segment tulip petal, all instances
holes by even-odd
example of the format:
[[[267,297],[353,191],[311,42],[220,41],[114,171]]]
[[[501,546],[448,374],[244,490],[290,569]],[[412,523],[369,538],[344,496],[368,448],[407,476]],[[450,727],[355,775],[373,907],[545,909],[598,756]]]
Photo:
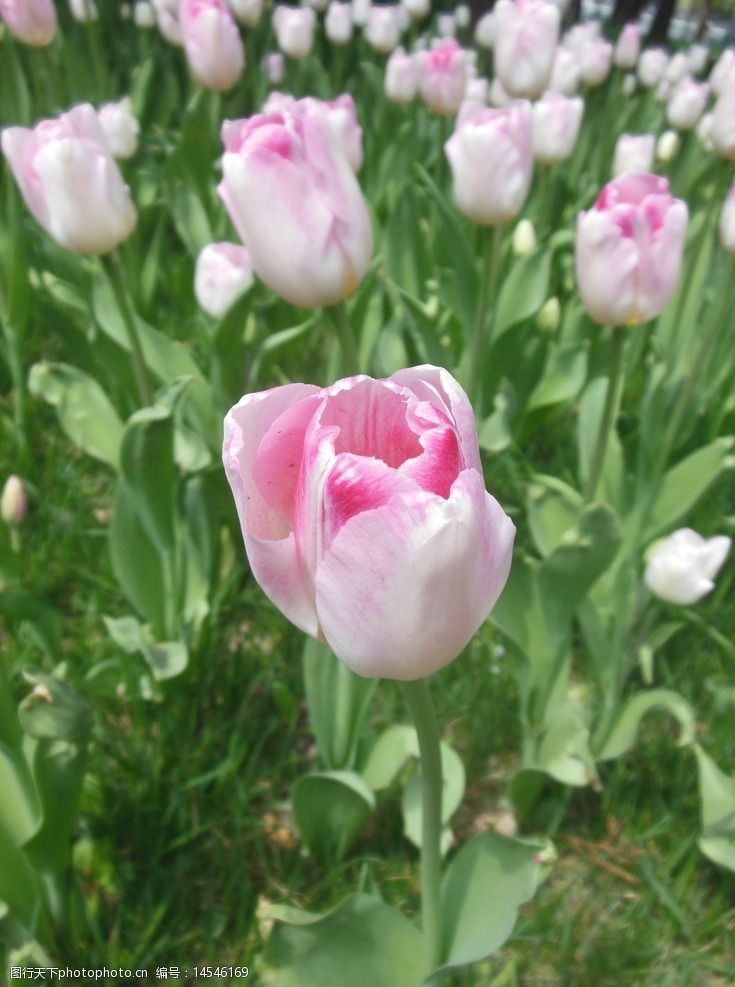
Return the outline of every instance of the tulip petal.
[[[457,479],[447,500],[428,493],[395,496],[384,506],[353,516],[339,531],[316,571],[316,606],[323,635],[338,657],[358,674],[409,681],[432,673],[455,658],[485,619],[504,586],[510,565],[515,527],[499,505],[484,489],[481,473],[466,469]]]

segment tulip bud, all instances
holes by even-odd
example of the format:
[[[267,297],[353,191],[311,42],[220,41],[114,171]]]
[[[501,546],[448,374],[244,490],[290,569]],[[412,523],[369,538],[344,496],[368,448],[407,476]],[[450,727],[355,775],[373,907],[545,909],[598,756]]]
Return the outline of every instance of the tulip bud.
[[[223,0],[182,0],[179,15],[185,53],[193,76],[200,84],[216,91],[227,91],[233,87],[241,75],[245,61],[243,44],[231,11]]]
[[[181,46],[183,41],[179,19],[179,10],[182,0],[152,0],[156,13],[158,28],[162,36],[172,45]]]
[[[494,44],[495,32],[495,20],[493,11],[491,10],[481,16],[478,21],[475,28],[474,39],[477,46],[492,50]]]
[[[577,139],[584,109],[584,101],[578,97],[569,99],[556,93],[549,92],[533,105],[533,146],[535,159],[544,164],[556,164],[569,158],[573,152]]]
[[[709,136],[716,153],[730,160],[735,159],[735,77],[730,83],[720,94],[713,108],[712,121]]]
[[[542,93],[550,81],[560,28],[560,13],[558,8],[545,0],[498,0],[494,7],[495,17],[495,37],[494,52],[496,73],[506,91],[513,97],[536,98]]]
[[[660,599],[681,606],[692,605],[714,589],[714,579],[724,563],[731,546],[731,539],[723,535],[705,539],[692,529],[683,528],[651,546],[646,554],[646,565],[644,580],[648,588]]]
[[[668,54],[662,49],[654,48],[652,49],[646,49],[641,55],[638,64],[638,77],[642,85],[647,88],[651,88],[657,86],[664,77],[668,61]]]
[[[10,34],[16,39],[26,44],[38,47],[46,47],[54,37],[57,26],[56,12],[52,0],[0,0],[0,16]]]
[[[133,19],[135,26],[145,30],[150,29],[155,25],[156,21],[155,11],[151,3],[146,0],[137,0],[133,9]]]
[[[237,230],[249,249],[256,274],[272,289],[294,305],[313,307],[333,304],[351,294],[369,267],[372,250],[372,232],[365,202],[345,153],[339,149],[326,119],[307,101],[299,101],[279,112],[237,121],[226,121],[221,131],[225,149],[222,164],[224,176],[218,190]]]
[[[528,219],[521,219],[513,231],[512,246],[514,254],[519,257],[525,257],[530,255],[536,250],[537,244],[537,240],[533,223]]]
[[[705,83],[697,83],[691,77],[687,76],[678,83],[671,93],[667,106],[667,119],[670,125],[680,130],[692,130],[703,113],[709,94],[709,85]]]
[[[136,153],[140,130],[140,126],[132,111],[131,99],[127,96],[118,102],[105,104],[98,110],[98,119],[111,152],[115,158],[125,160],[131,158]]]
[[[596,20],[591,20],[585,22],[573,25],[566,33],[562,42],[565,47],[573,51],[579,56],[583,48],[591,41],[599,39],[601,31],[600,22]]]
[[[626,174],[615,179],[603,188],[593,208],[579,214],[577,222],[576,261],[577,278],[582,301],[590,316],[602,325],[634,325],[651,319],[662,312],[675,290],[680,276],[688,213],[685,203],[671,196],[667,179],[651,174]]]
[[[407,12],[412,20],[421,20],[427,17],[431,11],[431,0],[401,0],[403,7]]]
[[[533,167],[531,110],[528,103],[519,100],[502,109],[475,109],[458,118],[455,131],[445,145],[445,150],[451,166],[455,199],[461,212],[474,221],[487,226],[493,226],[513,218],[520,210],[528,194]]]
[[[95,0],[69,0],[69,5],[70,11],[74,19],[80,23],[90,23],[98,20],[98,13]]]
[[[622,91],[624,95],[631,95],[635,93],[636,89],[636,76],[632,73],[627,73],[624,77],[622,85]]]
[[[665,73],[665,78],[674,86],[684,78],[688,73],[689,69],[687,56],[682,52],[676,52],[668,62]]]
[[[706,150],[711,152],[714,151],[714,146],[711,138],[711,134],[713,122],[713,113],[709,112],[702,115],[697,125],[696,131],[699,139]],[[678,142],[677,147],[678,150]]]
[[[555,296],[548,299],[544,304],[540,310],[537,317],[537,326],[541,331],[550,332],[555,332],[559,325],[561,313],[560,303],[558,298]]]
[[[419,69],[416,56],[406,53],[402,47],[398,47],[393,52],[386,63],[385,76],[385,92],[388,99],[399,104],[407,104],[415,97],[418,86],[418,73]]]
[[[578,56],[573,50],[559,45],[556,50],[550,83],[549,90],[570,97],[576,95],[581,82],[581,70]]]
[[[612,172],[615,178],[626,173],[643,173],[650,172],[653,165],[655,138],[653,134],[636,135],[622,134],[618,137],[615,147]]]
[[[735,182],[734,182],[725,201],[721,215],[719,227],[721,242],[724,248],[731,254],[735,255]]]
[[[244,396],[225,418],[223,460],[238,512],[251,570],[269,599],[302,630],[325,641],[340,660],[360,675],[411,681],[428,675],[453,661],[485,619],[507,581],[515,532],[514,524],[485,489],[471,404],[455,380],[443,369],[427,366],[398,371],[385,381],[357,375],[325,388],[295,383]]]
[[[273,13],[273,25],[279,48],[289,57],[296,60],[306,57],[312,49],[315,18],[314,12],[309,8],[293,8],[279,5]]]
[[[458,4],[455,9],[454,14],[457,27],[462,30],[466,29],[469,26],[471,18],[471,12],[469,7],[465,4]]]
[[[285,76],[285,64],[284,55],[280,52],[269,52],[264,59],[264,67],[269,84],[274,85],[279,85],[283,80]]]
[[[731,48],[725,48],[715,64],[710,74],[709,80],[713,91],[718,97],[735,77],[735,51]]]
[[[198,256],[195,267],[194,291],[198,303],[205,312],[214,318],[219,319],[224,315],[238,297],[250,288],[253,282],[252,264],[247,250],[244,246],[226,242],[206,245]]]
[[[673,159],[678,153],[680,142],[678,135],[675,131],[670,130],[663,133],[659,138],[656,144],[656,155],[657,159],[665,163]],[[641,169],[643,170],[651,170],[650,169]]]
[[[687,54],[689,69],[692,75],[697,75],[703,72],[707,65],[709,57],[709,50],[707,46],[700,44],[693,44]]]
[[[130,235],[136,223],[136,212],[119,170],[110,152],[94,108],[84,103],[55,119],[43,120],[32,129],[12,127],[2,131],[2,147],[27,206],[39,224],[62,246],[76,253],[97,255],[109,252]]]
[[[228,0],[229,5],[237,21],[244,26],[249,27],[254,27],[258,22],[262,14],[264,4],[264,0]]]
[[[582,81],[589,87],[595,87],[602,84],[607,78],[610,72],[612,63],[613,48],[611,44],[601,38],[588,42],[580,51],[580,70]]]
[[[394,50],[400,38],[400,27],[396,5],[371,7],[367,24],[364,30],[364,36],[368,43],[374,50],[387,55]]]
[[[25,519],[27,512],[27,497],[23,481],[16,475],[10,475],[6,481],[0,499],[0,515],[6,524],[13,527],[19,526]]]
[[[419,88],[422,99],[430,109],[439,114],[455,114],[461,105],[470,73],[471,55],[450,38],[444,40],[431,49],[417,53],[419,72]]]
[[[443,13],[438,16],[437,21],[437,32],[440,38],[455,38],[457,31],[457,23],[455,17],[450,13]]]
[[[655,92],[655,98],[658,103],[667,103],[672,90],[672,84],[665,78],[663,78],[658,85]]]
[[[367,23],[371,7],[371,0],[352,0],[351,5],[353,24],[358,27],[364,27]]]
[[[333,44],[342,45],[346,44],[351,40],[353,28],[350,4],[346,2],[338,2],[334,0],[330,4],[324,22],[326,36]]]
[[[640,30],[637,24],[633,23],[627,23],[622,30],[615,46],[614,59],[616,66],[625,69],[630,69],[634,67],[639,57],[641,43]]]

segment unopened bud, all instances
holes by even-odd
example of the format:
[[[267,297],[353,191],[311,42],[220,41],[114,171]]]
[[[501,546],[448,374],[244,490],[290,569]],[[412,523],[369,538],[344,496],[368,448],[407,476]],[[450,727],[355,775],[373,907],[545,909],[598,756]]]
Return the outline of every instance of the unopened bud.
[[[656,155],[658,159],[663,162],[667,162],[673,159],[678,152],[680,141],[677,133],[672,130],[668,130],[659,137],[656,147]]]
[[[4,522],[11,526],[19,526],[25,518],[27,511],[27,497],[22,480],[17,475],[10,475],[6,481],[0,500],[0,514]]]
[[[532,254],[535,250],[537,245],[537,241],[534,227],[532,222],[528,219],[521,219],[514,229],[512,245],[514,253],[521,258]]]
[[[558,327],[560,320],[560,304],[557,297],[553,296],[546,301],[540,310],[537,319],[538,328],[543,331],[550,332],[554,332]]]

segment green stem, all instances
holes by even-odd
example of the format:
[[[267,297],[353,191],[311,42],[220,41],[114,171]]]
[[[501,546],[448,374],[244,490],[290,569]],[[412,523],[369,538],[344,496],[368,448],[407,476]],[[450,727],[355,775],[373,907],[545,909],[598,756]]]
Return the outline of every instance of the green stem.
[[[607,388],[603,410],[590,467],[588,482],[584,498],[587,503],[591,502],[595,497],[606,453],[609,436],[614,420],[622,366],[622,358],[627,329],[619,326],[612,328],[612,340]]]
[[[342,354],[342,371],[345,376],[353,376],[361,373],[359,353],[353,331],[347,315],[345,304],[342,300],[335,305],[327,306],[325,309],[336,329]]]
[[[503,224],[498,224],[493,228],[491,236],[485,238],[484,251],[479,294],[474,327],[469,352],[469,366],[467,374],[468,394],[475,407],[479,412],[479,387],[483,362],[483,352],[485,341],[492,335],[492,325],[486,333],[489,305],[494,301],[495,289],[499,268],[502,242]]]
[[[102,255],[100,259],[111,286],[121,316],[127,333],[131,351],[132,364],[142,406],[146,407],[152,404],[152,393],[147,374],[136,319],[129,302],[121,265],[117,253]]]
[[[6,347],[7,359],[10,370],[13,387],[13,407],[15,431],[15,436],[19,449],[24,453],[26,449],[25,382],[22,363],[20,342],[17,331],[4,317],[0,316]]]
[[[426,951],[430,970],[434,970],[441,961],[441,921],[440,898],[441,854],[440,846],[442,823],[442,773],[440,739],[433,706],[426,678],[415,681],[402,683],[404,694],[412,714],[418,737],[421,760],[422,806],[421,885],[422,917]]]

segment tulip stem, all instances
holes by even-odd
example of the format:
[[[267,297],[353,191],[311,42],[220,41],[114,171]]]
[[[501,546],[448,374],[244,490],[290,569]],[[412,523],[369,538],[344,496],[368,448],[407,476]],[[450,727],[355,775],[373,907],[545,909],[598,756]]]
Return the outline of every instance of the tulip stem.
[[[100,259],[111,286],[119,312],[124,323],[130,346],[132,362],[140,399],[142,407],[146,407],[152,405],[152,392],[148,378],[139,334],[135,315],[131,308],[119,259],[116,254],[104,254]]]
[[[622,358],[626,334],[626,327],[617,326],[612,328],[612,339],[607,387],[603,409],[590,466],[588,481],[584,498],[587,503],[591,502],[595,497],[603,466],[610,433],[615,416],[622,365]]]
[[[474,328],[469,350],[469,365],[467,377],[469,396],[478,412],[480,404],[478,390],[483,363],[482,357],[486,336],[491,335],[491,331],[486,333],[488,306],[493,304],[501,253],[503,226],[499,224],[493,228],[491,237],[484,237],[484,256],[481,268],[479,293]]]
[[[333,323],[336,329],[342,354],[342,363],[343,373],[348,376],[353,376],[361,373],[359,354],[355,338],[346,310],[345,305],[342,301],[324,308]]]
[[[415,681],[402,683],[405,697],[411,711],[418,737],[421,761],[422,807],[421,877],[422,920],[429,971],[434,970],[441,961],[442,950],[440,897],[442,808],[442,788],[443,784],[440,739],[433,705],[426,678]]]

